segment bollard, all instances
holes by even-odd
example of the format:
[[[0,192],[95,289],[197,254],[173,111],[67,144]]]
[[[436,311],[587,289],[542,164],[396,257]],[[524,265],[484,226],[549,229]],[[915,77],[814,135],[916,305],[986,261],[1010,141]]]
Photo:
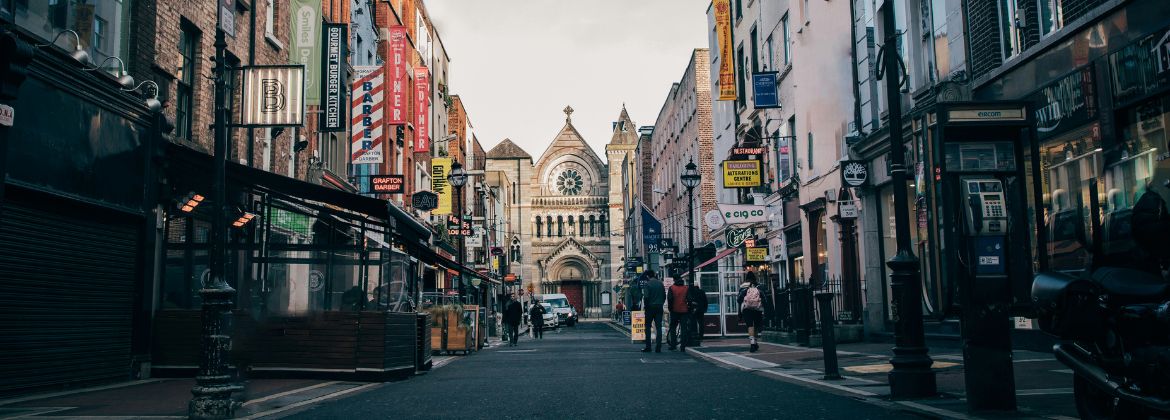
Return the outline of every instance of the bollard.
[[[834,321],[832,314],[831,302],[834,295],[830,292],[821,292],[815,294],[820,311],[822,340],[825,370],[825,374],[824,379],[831,380],[842,379],[839,373],[835,341]]]

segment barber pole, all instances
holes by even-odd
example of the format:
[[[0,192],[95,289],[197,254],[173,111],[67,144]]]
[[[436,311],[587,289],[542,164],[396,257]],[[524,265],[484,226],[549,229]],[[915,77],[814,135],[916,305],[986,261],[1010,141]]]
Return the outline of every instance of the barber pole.
[[[384,138],[383,134],[384,94],[384,72],[382,66],[354,66],[355,80],[352,91],[351,152],[353,164],[378,164],[383,163],[382,143]]]

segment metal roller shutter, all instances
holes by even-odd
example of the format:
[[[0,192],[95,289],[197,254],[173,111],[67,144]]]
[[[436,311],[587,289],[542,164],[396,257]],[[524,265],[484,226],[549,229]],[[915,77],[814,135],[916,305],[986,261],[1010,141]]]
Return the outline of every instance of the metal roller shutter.
[[[130,379],[132,314],[137,271],[139,234],[134,219],[86,211],[74,205],[6,201],[0,215],[0,354],[0,395],[95,382]]]

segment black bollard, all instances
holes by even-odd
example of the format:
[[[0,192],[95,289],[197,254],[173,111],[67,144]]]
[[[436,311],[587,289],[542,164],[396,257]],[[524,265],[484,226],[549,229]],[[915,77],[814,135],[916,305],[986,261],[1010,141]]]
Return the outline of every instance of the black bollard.
[[[820,292],[815,295],[820,309],[822,341],[825,370],[824,380],[833,380],[842,379],[839,372],[836,348],[834,322],[832,313],[831,302],[833,298],[833,293],[829,292]]]

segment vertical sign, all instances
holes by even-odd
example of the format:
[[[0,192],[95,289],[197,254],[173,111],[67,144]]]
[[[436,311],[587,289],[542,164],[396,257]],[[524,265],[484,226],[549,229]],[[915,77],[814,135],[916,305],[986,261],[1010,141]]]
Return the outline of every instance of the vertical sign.
[[[642,212],[643,248],[647,254],[660,252],[659,248],[661,240],[661,223],[643,204],[641,210]]]
[[[324,65],[325,81],[322,88],[324,101],[323,114],[319,130],[323,132],[345,132],[347,125],[345,121],[346,117],[344,87],[344,66],[347,55],[346,51],[348,40],[347,32],[348,24],[325,24],[324,28],[325,58]]]
[[[306,105],[320,105],[321,63],[320,32],[322,24],[321,12],[322,8],[321,0],[291,0],[291,6],[290,10],[292,27],[290,44],[290,62],[304,65],[306,69],[305,78]]]
[[[452,210],[452,190],[448,188],[447,177],[448,172],[451,166],[451,158],[431,158],[432,168],[431,178],[432,180],[431,191],[438,195],[438,205],[432,212],[433,215],[451,214]]]
[[[243,68],[243,81],[242,96],[243,108],[241,112],[242,125],[255,127],[260,126],[299,126],[303,124],[304,112],[304,78],[305,68],[301,65],[283,65],[279,66],[251,66]]]
[[[753,89],[754,96],[753,101],[755,109],[781,108],[781,104],[778,97],[777,81],[778,77],[778,72],[752,73]]]
[[[414,69],[415,75],[415,97],[416,102],[415,111],[416,117],[415,126],[416,128],[414,150],[415,153],[429,152],[429,125],[430,121],[429,114],[430,99],[431,95],[430,88],[430,79],[427,67],[418,67]]]
[[[383,112],[384,74],[382,66],[354,66],[354,82],[352,88],[352,101],[353,117],[351,121],[351,156],[352,164],[378,164],[383,163],[383,151],[382,144],[384,136],[383,127]]]
[[[389,30],[390,53],[389,68],[389,78],[390,88],[388,125],[403,125],[407,124],[406,111],[407,92],[409,77],[406,64],[406,48],[407,28],[403,26],[391,26]]]
[[[731,19],[730,0],[714,0],[713,5],[715,16],[715,26],[719,49],[720,64],[719,69],[719,100],[736,100],[735,61],[731,37]]]

